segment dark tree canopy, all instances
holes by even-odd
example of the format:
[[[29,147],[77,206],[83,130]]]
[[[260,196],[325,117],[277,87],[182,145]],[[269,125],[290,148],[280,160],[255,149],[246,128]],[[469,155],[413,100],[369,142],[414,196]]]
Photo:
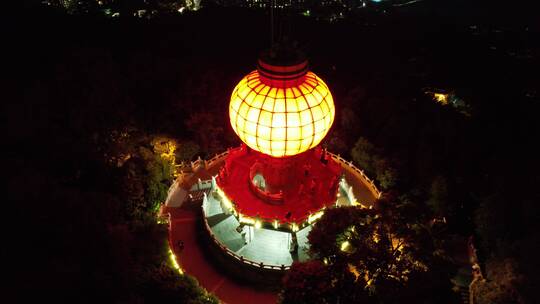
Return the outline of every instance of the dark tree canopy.
[[[310,253],[316,260],[309,265],[299,264],[292,268],[286,279],[282,296],[284,300],[291,299],[293,295],[302,299],[303,294],[297,291],[295,283],[309,285],[311,289],[319,284],[332,291],[321,296],[324,300],[319,303],[333,303],[337,301],[352,302],[366,301],[366,303],[403,303],[403,301],[437,300],[441,303],[451,303],[455,299],[450,287],[451,266],[441,242],[441,236],[419,217],[413,217],[418,209],[390,194],[376,203],[376,208],[345,207],[329,209],[314,226],[308,237],[310,242]],[[316,266],[321,269],[317,275],[311,274],[305,269],[312,269]]]

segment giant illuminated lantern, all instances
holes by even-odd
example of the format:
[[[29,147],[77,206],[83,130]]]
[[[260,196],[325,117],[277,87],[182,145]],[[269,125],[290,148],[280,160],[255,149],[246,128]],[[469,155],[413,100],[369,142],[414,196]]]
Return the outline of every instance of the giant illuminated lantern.
[[[264,52],[257,61],[257,70],[251,72],[240,81],[233,91],[229,106],[229,115],[232,128],[245,144],[242,148],[230,152],[221,170],[216,183],[230,202],[237,216],[245,222],[257,222],[261,225],[267,224],[296,230],[306,224],[310,218],[330,204],[335,203],[341,168],[318,146],[328,132],[334,120],[335,110],[332,96],[326,84],[316,75],[308,70],[308,62],[301,53],[288,49]]]
[[[249,276],[254,278],[261,274],[274,276],[276,280],[296,261],[307,261],[310,257],[308,236],[312,228],[328,208],[339,206],[362,206],[368,208],[380,195],[372,181],[358,168],[348,161],[323,149],[321,143],[329,132],[336,114],[336,110],[331,92],[323,80],[309,70],[308,62],[302,54],[294,49],[277,46],[261,55],[257,62],[257,69],[242,77],[232,92],[228,107],[231,128],[244,143],[203,162],[192,163],[191,172],[186,183],[191,185],[192,197],[200,197],[200,191],[204,191],[201,205],[205,228],[210,241],[218,246],[214,252],[221,261],[223,256],[231,257],[230,263],[221,263],[237,272],[239,263],[244,271],[254,271],[257,275]],[[200,180],[205,176],[211,180]]]
[[[321,147],[321,143],[330,130],[335,117],[335,105],[329,89],[323,80],[309,70],[308,60],[297,50],[277,47],[261,55],[257,62],[257,69],[244,76],[233,90],[228,108],[231,127],[244,144],[216,156],[206,163],[208,172],[212,175],[211,190],[203,200],[202,208],[206,227],[213,241],[218,244],[221,251],[241,262],[256,267],[257,271],[264,269],[284,271],[295,261],[307,261],[308,235],[312,225],[322,216],[326,208],[358,204],[349,181],[359,188],[363,200],[372,201],[363,173],[337,155],[331,154]],[[199,180],[198,191],[204,185]]]
[[[314,73],[307,71],[307,61],[288,66],[283,66],[268,64],[261,59],[257,70],[250,73],[241,80],[232,93],[229,112],[232,127],[241,140],[254,150],[276,157],[292,156],[301,153],[318,145],[328,132],[334,120],[335,110],[332,96],[326,84]]]

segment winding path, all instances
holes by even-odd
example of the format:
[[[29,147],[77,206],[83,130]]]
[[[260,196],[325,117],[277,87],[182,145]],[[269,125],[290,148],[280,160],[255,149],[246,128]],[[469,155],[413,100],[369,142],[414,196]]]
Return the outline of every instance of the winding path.
[[[277,293],[263,290],[258,290],[254,287],[236,281],[220,271],[211,262],[206,259],[205,253],[206,249],[202,247],[198,239],[197,222],[198,213],[196,207],[200,208],[200,204],[191,203],[187,203],[184,206],[175,208],[168,207],[165,211],[171,214],[171,226],[170,236],[172,244],[177,244],[178,241],[183,241],[185,249],[181,250],[176,245],[173,249],[181,268],[188,274],[194,276],[205,289],[214,294],[223,302],[229,304],[237,304],[250,303],[265,304],[276,303],[277,299]]]

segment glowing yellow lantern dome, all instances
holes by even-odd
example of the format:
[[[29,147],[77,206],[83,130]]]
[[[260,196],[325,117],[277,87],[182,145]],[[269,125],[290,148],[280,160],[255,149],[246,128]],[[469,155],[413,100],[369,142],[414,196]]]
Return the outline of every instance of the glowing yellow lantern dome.
[[[308,70],[307,60],[294,60],[287,62],[272,62],[271,58],[262,56],[258,63],[257,70],[251,72],[240,81],[232,93],[229,109],[230,121],[235,133],[252,149],[274,157],[284,157],[299,154],[318,145],[328,132],[333,122],[335,114],[335,109],[332,96],[326,84],[316,75]]]

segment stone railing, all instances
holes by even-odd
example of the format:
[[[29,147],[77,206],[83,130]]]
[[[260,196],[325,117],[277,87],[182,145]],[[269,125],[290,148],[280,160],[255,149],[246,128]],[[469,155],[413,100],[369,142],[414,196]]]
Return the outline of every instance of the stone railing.
[[[206,161],[205,162],[205,166],[206,168],[210,168],[214,166],[217,163],[221,162],[229,153],[230,149],[228,149],[228,150],[216,155],[210,159]]]
[[[237,147],[235,148],[230,148],[223,152],[215,155],[211,158],[207,160],[201,159],[200,156],[197,160],[189,162],[182,162],[175,166],[177,171],[181,173],[192,173],[196,171],[200,168],[208,169],[223,161],[230,152],[241,148]]]
[[[176,165],[176,168],[181,174],[186,173],[192,173],[198,170],[198,168],[203,168],[208,169],[223,161],[227,156],[229,154],[233,151],[241,149],[243,147],[237,147],[233,148],[229,148],[225,151],[219,154],[214,155],[213,157],[208,160],[204,160],[199,157],[196,161],[194,161],[187,163],[183,163]],[[345,159],[340,156],[327,151],[325,152],[329,155],[351,174],[352,174],[362,181],[363,183],[370,191],[376,198],[380,198],[382,194],[378,189],[372,180],[360,169],[355,166],[352,162]]]
[[[157,217],[156,221],[157,219],[158,224],[168,224],[170,227],[171,217],[170,212],[166,211],[166,207],[165,203],[161,203],[158,212]]]
[[[212,180],[204,180],[204,181],[200,179],[199,178],[197,182],[193,184],[192,188],[189,190],[194,191],[198,191],[202,190],[211,189],[212,187]]]
[[[334,154],[330,152],[325,152],[328,154],[337,162],[344,168],[348,170],[352,174],[356,177],[361,180],[374,196],[376,198],[381,198],[382,192],[378,190],[376,186],[372,180],[360,169],[356,167],[353,163],[343,158],[339,155]]]
[[[247,259],[242,256],[237,254],[225,246],[216,238],[209,225],[206,219],[206,215],[207,197],[205,196],[203,200],[203,204],[201,206],[204,218],[204,224],[205,228],[213,243],[223,252],[237,261],[256,268],[274,271],[284,271],[290,269],[290,266],[280,265],[275,265],[265,264],[262,262],[258,262]]]

